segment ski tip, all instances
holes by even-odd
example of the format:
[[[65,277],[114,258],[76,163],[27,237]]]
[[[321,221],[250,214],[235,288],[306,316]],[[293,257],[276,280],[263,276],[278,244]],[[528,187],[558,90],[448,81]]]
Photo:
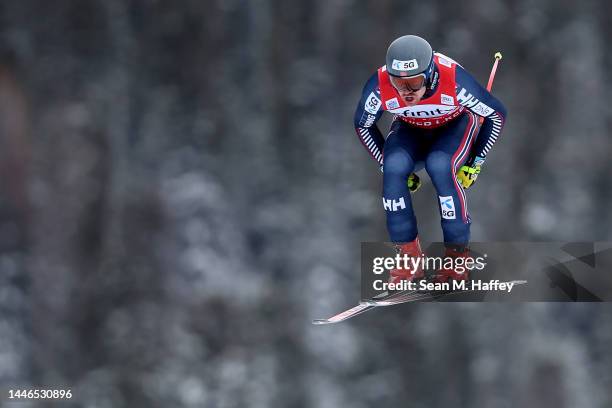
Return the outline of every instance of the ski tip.
[[[333,323],[327,319],[314,319],[312,322],[313,325],[323,325]]]

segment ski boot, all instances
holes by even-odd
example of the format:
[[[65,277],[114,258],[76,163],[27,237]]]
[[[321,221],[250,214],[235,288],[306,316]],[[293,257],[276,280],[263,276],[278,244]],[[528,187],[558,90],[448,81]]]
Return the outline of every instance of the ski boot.
[[[403,280],[410,281],[417,279],[424,278],[423,266],[419,264],[418,268],[395,268],[390,271],[389,283],[396,284]],[[395,245],[397,253],[403,257],[404,254],[410,257],[420,258],[422,254],[421,246],[418,236],[413,241],[401,244],[397,244]]]
[[[463,280],[467,281],[469,278],[469,272],[465,265],[465,259],[470,257],[470,249],[464,246],[455,246],[451,247],[446,247],[442,268],[436,275],[433,280],[436,283],[448,282],[450,280],[462,281]],[[453,266],[447,266],[446,258],[453,258]],[[460,265],[456,265],[456,260],[460,258],[464,258]]]

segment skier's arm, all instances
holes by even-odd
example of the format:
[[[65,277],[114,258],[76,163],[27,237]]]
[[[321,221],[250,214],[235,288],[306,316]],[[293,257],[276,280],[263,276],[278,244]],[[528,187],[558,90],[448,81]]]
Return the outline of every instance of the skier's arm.
[[[457,93],[457,101],[474,113],[485,118],[476,141],[470,153],[467,163],[467,165],[478,164],[482,165],[487,155],[501,133],[507,116],[507,111],[503,104],[488,91],[477,82],[473,77],[460,66],[456,66],[456,71]]]
[[[371,156],[382,166],[383,161],[383,152],[384,138],[376,124],[382,115],[383,111],[381,107],[380,92],[378,86],[378,77],[376,71],[366,83],[363,89],[361,98],[355,112],[354,119],[354,124],[358,137]]]

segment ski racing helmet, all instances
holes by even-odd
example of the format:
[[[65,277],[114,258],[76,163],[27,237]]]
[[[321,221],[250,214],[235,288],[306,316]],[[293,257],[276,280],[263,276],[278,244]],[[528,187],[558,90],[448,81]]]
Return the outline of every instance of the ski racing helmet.
[[[394,40],[390,45],[387,51],[386,58],[386,68],[393,86],[398,89],[407,89],[413,91],[417,91],[430,83],[434,67],[433,57],[434,55],[431,45],[424,39],[418,36],[412,35],[405,35]]]

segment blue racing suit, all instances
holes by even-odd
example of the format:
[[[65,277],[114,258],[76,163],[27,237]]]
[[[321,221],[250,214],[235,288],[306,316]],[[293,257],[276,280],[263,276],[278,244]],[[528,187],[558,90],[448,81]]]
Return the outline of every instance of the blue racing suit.
[[[381,81],[384,77],[385,66],[374,73],[366,83],[354,116],[354,125],[360,140],[369,153],[383,168],[383,204],[387,218],[387,226],[391,241],[398,243],[413,241],[418,235],[417,223],[406,181],[410,173],[425,168],[429,175],[437,192],[444,240],[446,244],[467,245],[470,237],[470,220],[464,190],[456,179],[455,172],[464,164],[482,164],[502,131],[507,114],[504,105],[482,86],[461,66],[447,57],[437,53],[454,71],[455,95],[441,95],[456,106],[456,114],[442,124],[428,128],[407,123],[411,119],[424,121],[423,117],[414,119],[422,112],[410,113],[412,118],[396,115],[386,141],[376,123],[385,111],[395,107],[394,113],[400,112],[395,98],[384,100],[381,96]],[[443,66],[436,64],[433,76],[421,101],[436,93],[442,81],[437,81],[439,69],[448,70]],[[485,118],[478,132],[478,122],[480,117]],[[389,94],[389,87],[385,85],[385,93]]]

